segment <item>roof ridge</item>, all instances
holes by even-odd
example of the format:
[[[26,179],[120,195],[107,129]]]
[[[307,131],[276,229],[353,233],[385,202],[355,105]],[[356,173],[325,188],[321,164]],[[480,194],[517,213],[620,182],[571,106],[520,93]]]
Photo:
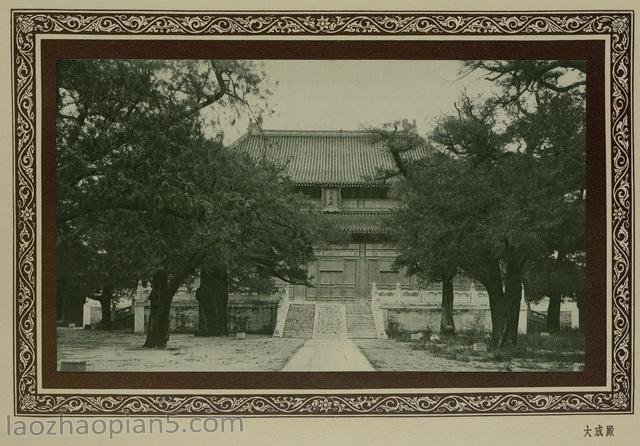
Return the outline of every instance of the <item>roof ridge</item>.
[[[373,133],[369,130],[297,130],[275,129],[262,129],[262,133],[267,136],[271,135],[276,136],[308,136],[314,135],[337,136],[367,136]],[[260,133],[254,133],[253,136],[260,136]]]

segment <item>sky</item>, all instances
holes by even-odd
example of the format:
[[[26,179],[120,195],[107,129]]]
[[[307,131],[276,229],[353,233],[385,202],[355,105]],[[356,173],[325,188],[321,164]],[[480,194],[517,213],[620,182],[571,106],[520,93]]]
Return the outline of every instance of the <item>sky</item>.
[[[273,91],[269,103],[275,114],[264,116],[263,129],[305,130],[356,130],[402,119],[415,120],[419,134],[425,134],[432,128],[434,119],[438,116],[453,110],[453,104],[465,88],[471,96],[490,94],[495,85],[481,78],[480,73],[473,73],[460,79],[460,61],[368,60],[264,60],[263,65]],[[225,142],[232,141],[246,131],[249,118],[243,118],[234,127],[225,129]]]

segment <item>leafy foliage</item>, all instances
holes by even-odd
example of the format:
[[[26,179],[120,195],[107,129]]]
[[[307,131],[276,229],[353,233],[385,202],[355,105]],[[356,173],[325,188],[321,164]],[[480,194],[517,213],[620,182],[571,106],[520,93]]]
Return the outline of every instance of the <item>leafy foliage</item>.
[[[389,133],[390,149],[424,144],[431,148],[429,155],[418,161],[404,160],[403,178],[396,184],[394,193],[400,204],[400,210],[388,227],[394,234],[401,252],[396,263],[407,267],[409,271],[434,280],[452,271],[461,271],[485,284],[490,294],[495,343],[516,342],[517,311],[522,283],[526,281],[533,297],[549,291],[542,284],[561,280],[564,296],[582,296],[584,246],[585,158],[585,141],[584,66],[578,61],[472,61],[464,64],[467,70],[484,70],[502,89],[501,95],[486,100],[469,98],[464,92],[454,106],[454,111],[439,118],[427,138],[418,143],[416,132],[406,128]],[[566,71],[577,70],[570,82],[566,82]],[[550,261],[561,255],[562,263]],[[501,333],[497,324],[507,324]],[[384,134],[385,126],[378,132]]]
[[[156,273],[164,270],[169,281],[165,291],[170,294],[194,272],[206,257],[213,257],[228,270],[232,288],[273,287],[272,277],[305,284],[307,275],[300,266],[313,255],[312,246],[317,238],[318,221],[304,197],[295,193],[283,167],[264,160],[251,159],[224,146],[222,142],[221,122],[247,112],[258,120],[268,93],[263,85],[264,75],[252,61],[209,61],[83,60],[58,62],[57,172],[57,220],[59,265],[73,281],[82,276],[84,293],[98,290],[108,285],[118,288],[132,287],[139,278],[165,277]]]

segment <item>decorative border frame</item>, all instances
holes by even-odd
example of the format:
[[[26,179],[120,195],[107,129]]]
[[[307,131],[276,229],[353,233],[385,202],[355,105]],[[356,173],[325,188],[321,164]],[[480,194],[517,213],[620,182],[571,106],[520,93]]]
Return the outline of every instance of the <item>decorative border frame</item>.
[[[206,414],[264,415],[359,415],[392,414],[398,415],[455,414],[629,413],[633,412],[632,329],[632,197],[632,39],[633,13],[629,11],[601,12],[503,13],[319,13],[154,13],[90,11],[52,11],[12,10],[15,185],[15,363],[15,409],[17,414],[76,414],[80,415],[159,414],[187,415]],[[35,66],[36,34],[56,35],[64,33],[82,35],[212,36],[217,35],[312,35],[320,37],[336,35],[476,36],[610,35],[612,182],[612,276],[613,280],[612,339],[612,389],[601,392],[454,393],[412,394],[310,394],[216,395],[82,394],[64,395],[40,393],[37,388],[36,301],[36,156],[36,127]]]

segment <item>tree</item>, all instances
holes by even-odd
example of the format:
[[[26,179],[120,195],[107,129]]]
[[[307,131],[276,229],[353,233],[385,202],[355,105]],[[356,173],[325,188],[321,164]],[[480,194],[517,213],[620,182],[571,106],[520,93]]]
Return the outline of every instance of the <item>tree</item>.
[[[556,211],[544,230],[545,238],[544,243],[538,243],[542,259],[555,256],[560,268],[564,256],[579,258],[584,255],[584,209],[585,187],[584,172],[585,138],[584,134],[585,114],[586,62],[577,60],[511,61],[498,60],[494,61],[464,61],[462,72],[466,75],[476,71],[483,73],[484,77],[500,86],[502,92],[489,102],[502,109],[507,115],[505,135],[511,139],[516,151],[522,153],[554,189],[551,194],[541,198]],[[550,299],[548,315],[548,326],[554,330],[559,326],[560,285],[548,288]],[[529,266],[541,265],[540,261],[532,261]],[[548,276],[549,283],[556,283],[555,279]],[[572,283],[571,275],[563,281]],[[571,271],[581,271],[577,267]],[[464,140],[464,135],[457,135]]]
[[[547,332],[556,333],[560,332],[560,313],[562,298],[576,300],[580,313],[582,313],[585,277],[584,272],[584,254],[566,255],[562,253],[555,253],[554,255],[537,259],[532,263],[532,267],[528,269],[525,278],[529,300],[538,300],[543,297],[549,297],[549,304],[547,312],[546,327]],[[580,314],[579,326],[583,329],[584,316]]]
[[[491,241],[496,213],[500,211],[500,193],[489,180],[484,166],[475,166],[470,160],[454,157],[445,152],[436,150],[426,158],[411,165],[411,180],[400,183],[394,193],[401,204],[392,225],[400,251],[398,262],[408,266],[410,271],[443,281],[443,299],[441,325],[448,324],[448,300],[453,298],[452,285],[447,286],[447,278],[452,279],[455,273],[461,272],[479,281],[488,290],[492,320],[493,339],[498,340],[505,305],[500,258],[500,244]]]
[[[226,116],[232,117],[253,98],[262,98],[261,75],[253,63],[230,61],[65,61],[58,64],[58,198],[57,223],[62,233],[75,226],[83,231],[67,231],[60,238],[85,237],[89,234],[98,238],[107,226],[113,240],[123,240],[122,234],[131,235],[131,254],[144,258],[125,271],[129,276],[152,277],[151,310],[145,347],[164,347],[168,339],[169,313],[172,298],[180,285],[209,258],[224,259],[228,277],[233,277],[233,261],[240,261],[229,253],[250,249],[257,241],[245,238],[262,230],[262,248],[279,236],[278,243],[269,244],[270,250],[257,251],[256,271],[299,281],[299,271],[291,266],[311,252],[311,248],[297,249],[311,239],[307,232],[285,239],[272,226],[289,224],[287,218],[304,221],[307,216],[296,207],[280,166],[273,166],[262,160],[255,161],[230,151],[222,144],[221,132],[210,131]],[[273,181],[271,192],[284,194],[268,203],[264,194],[256,196],[261,181]],[[97,217],[105,223],[101,228],[82,223]],[[270,228],[256,222],[259,218],[274,223]],[[206,113],[214,103],[220,107],[216,112]],[[107,249],[106,254],[111,257],[115,251]],[[301,253],[297,257],[290,254],[294,251]]]
[[[475,101],[464,95],[455,105],[455,112],[441,117],[428,137],[433,151],[426,159],[405,164],[404,186],[400,188],[400,212],[393,224],[401,247],[400,261],[414,265],[414,271],[437,271],[443,266],[457,268],[484,285],[489,295],[492,320],[492,348],[516,343],[518,319],[525,273],[538,259],[559,249],[562,244],[573,247],[571,253],[579,252],[582,227],[580,220],[584,183],[584,146],[581,142],[581,101],[567,93],[559,95],[539,95],[539,112],[515,118],[508,116],[506,124],[498,121],[499,101]],[[570,117],[558,116],[562,110],[576,112]]]
[[[531,264],[532,269],[540,268],[540,271],[531,271],[530,277],[546,278],[547,286],[543,287],[549,299],[549,306],[547,314],[547,331],[558,332],[560,325],[560,305],[562,296],[580,296],[575,290],[576,283],[573,279],[580,270],[573,261],[584,257],[585,247],[585,202],[586,194],[585,171],[585,117],[584,100],[580,93],[574,92],[557,94],[548,92],[540,92],[537,112],[521,116],[512,126],[522,138],[529,150],[534,151],[541,169],[547,177],[547,182],[555,187],[551,193],[557,198],[551,204],[555,209],[555,218],[550,220],[545,242],[546,248],[539,259],[535,259]]]
[[[443,116],[432,132],[428,143],[407,128],[406,120],[401,133],[396,122],[393,132],[378,131],[393,154],[406,186],[399,188],[400,212],[392,224],[401,250],[398,262],[410,266],[411,271],[419,272],[432,280],[436,277],[443,282],[443,300],[441,326],[448,327],[453,326],[452,309],[453,294],[452,279],[457,271],[463,270],[483,284],[489,293],[492,321],[492,346],[507,342],[517,332],[517,312],[512,308],[521,295],[517,288],[522,266],[515,249],[511,249],[507,239],[496,233],[495,221],[502,212],[501,204],[504,197],[501,173],[506,172],[503,165],[496,162],[502,157],[507,140],[503,135],[496,132],[495,103],[476,104],[464,94],[456,108],[457,114]],[[431,154],[425,159],[413,161],[406,153],[421,144],[432,144]],[[503,288],[500,260],[507,251],[510,255],[511,265],[508,269],[509,285]],[[512,317],[516,322],[514,329]]]
[[[412,152],[427,147],[426,142],[417,134],[415,126],[406,120],[385,124],[379,128],[370,129],[373,135],[372,142],[382,142],[389,150],[393,158],[396,171],[380,172],[378,176],[384,178],[400,176],[402,180],[396,183],[393,194],[401,204],[397,212],[387,222],[386,226],[400,252],[394,264],[399,269],[403,269],[406,275],[415,275],[423,283],[438,281],[442,282],[442,297],[440,330],[441,334],[455,334],[455,323],[453,317],[453,280],[458,271],[458,265],[454,254],[459,252],[454,229],[434,220],[425,221],[416,217],[415,213],[430,212],[423,207],[435,202],[429,199],[433,192],[445,193],[437,188],[421,189],[420,175],[423,173],[411,162]],[[432,151],[429,161],[436,163],[443,168],[435,173],[444,177],[452,174],[456,167]]]
[[[525,115],[531,113],[531,109],[540,102],[539,94],[545,91],[555,93],[585,92],[586,84],[586,61],[582,60],[469,60],[462,63],[461,74],[466,76],[474,72],[480,72],[484,78],[497,84],[502,89],[501,93],[496,99],[502,107],[513,108]],[[531,103],[532,96],[535,102]]]
[[[501,132],[495,117],[498,101],[490,100],[478,105],[465,96],[456,107],[456,113],[441,119],[431,135],[432,141],[448,152],[468,160],[474,168],[483,170],[499,205],[493,208],[491,225],[483,237],[493,257],[503,263],[503,310],[496,310],[503,315],[497,319],[501,327],[492,340],[494,347],[515,343],[517,335],[517,324],[525,272],[533,260],[560,248],[558,241],[568,242],[567,231],[572,229],[568,222],[577,225],[577,239],[584,226],[570,208],[579,210],[584,184],[584,145],[581,141],[581,129],[584,125],[580,113],[581,102],[569,93],[550,95],[542,93],[537,96],[538,110],[525,115],[507,116]],[[576,111],[571,117],[566,117],[567,110]]]
[[[465,253],[461,251],[462,243],[460,239],[461,231],[456,222],[460,221],[455,214],[459,208],[453,207],[442,208],[443,200],[454,200],[462,207],[464,197],[456,196],[445,189],[450,178],[460,175],[460,164],[444,154],[436,152],[432,154],[418,166],[414,166],[410,169],[412,174],[407,181],[395,187],[394,194],[400,205],[389,226],[400,252],[396,260],[396,264],[405,268],[408,274],[414,274],[423,282],[441,281],[442,285],[442,296],[440,330],[444,334],[455,334],[455,322],[453,316],[453,279],[459,273]],[[436,175],[427,184],[419,179],[427,171]],[[420,215],[430,215],[434,218],[420,218]],[[430,168],[429,165],[437,165],[437,168]]]
[[[136,171],[141,171],[149,165],[147,154],[153,153],[155,147],[163,147],[167,140],[180,140],[180,132],[187,137],[199,134],[198,122],[203,119],[198,113],[217,100],[222,100],[232,81],[234,96],[249,96],[255,93],[257,82],[248,72],[251,66],[235,63],[240,76],[230,72],[235,62],[223,61],[160,61],[80,60],[74,61],[60,61],[57,66],[57,192],[58,202],[56,220],[59,241],[65,239],[66,245],[58,250],[60,259],[74,238],[76,247],[82,246],[79,239],[91,227],[80,220],[113,211],[131,211],[125,216],[130,219],[134,212],[162,213],[175,212],[166,205],[160,210],[144,192],[144,184],[134,180]],[[66,290],[59,289],[59,302],[83,302],[84,298],[68,300]],[[60,269],[60,277],[72,277],[79,273],[78,268],[73,271]],[[162,133],[169,135],[164,141],[157,137]],[[128,228],[134,222],[128,222],[120,228]],[[72,263],[67,260],[59,266],[68,266]],[[83,231],[76,230],[81,225]]]
[[[99,328],[107,330],[111,329],[111,307],[138,280],[136,272],[145,261],[144,247],[135,245],[139,229],[130,222],[128,226],[121,226],[114,222],[113,211],[107,211],[103,214],[93,214],[59,224],[57,228],[58,277],[58,300],[74,298],[80,308],[86,297],[101,303],[102,318]],[[75,305],[65,305],[66,312]]]
[[[546,172],[552,176],[551,181],[565,197],[564,202],[559,203],[559,207],[565,209],[567,218],[548,234],[554,239],[548,241],[549,247],[548,252],[542,254],[542,258],[531,264],[542,268],[540,273],[532,272],[529,276],[538,277],[545,274],[549,285],[545,288],[550,299],[547,317],[547,328],[551,331],[559,330],[559,316],[562,282],[572,282],[570,273],[565,268],[566,258],[584,257],[584,200],[586,195],[584,171],[585,161],[585,118],[586,62],[581,60],[512,61],[468,61],[463,64],[465,75],[475,71],[481,72],[486,79],[496,82],[501,88],[501,93],[496,100],[503,108],[511,111],[513,118],[511,127],[529,153],[534,153],[547,168]],[[549,269],[549,262],[568,275],[564,280]],[[581,269],[570,269],[575,272]]]
[[[203,308],[201,318],[203,325],[199,335],[225,335],[227,331],[227,319],[226,310],[229,292],[233,290],[250,290],[273,291],[276,285],[274,279],[290,283],[309,285],[307,274],[303,266],[314,257],[313,247],[321,241],[324,220],[306,197],[295,192],[294,186],[286,176],[285,167],[262,160],[255,161],[238,154],[232,154],[236,162],[229,171],[235,176],[224,185],[224,193],[244,197],[242,205],[236,207],[238,224],[243,233],[223,238],[211,248],[200,269],[200,287],[197,297]]]
[[[584,96],[586,65],[584,61],[466,61],[461,72],[465,75],[478,71],[501,88],[500,93],[488,100],[473,100],[464,93],[454,105],[454,112],[440,117],[427,138],[433,152],[426,160],[414,161],[401,155],[415,145],[426,143],[395,124],[382,133],[404,180],[399,189],[401,212],[393,225],[401,247],[399,261],[413,266],[413,270],[442,275],[442,266],[460,269],[484,285],[489,295],[492,321],[491,348],[514,344],[517,338],[518,316],[525,276],[535,277],[531,271],[552,255],[578,259],[584,251]],[[580,295],[579,286],[573,286],[575,297]]]

